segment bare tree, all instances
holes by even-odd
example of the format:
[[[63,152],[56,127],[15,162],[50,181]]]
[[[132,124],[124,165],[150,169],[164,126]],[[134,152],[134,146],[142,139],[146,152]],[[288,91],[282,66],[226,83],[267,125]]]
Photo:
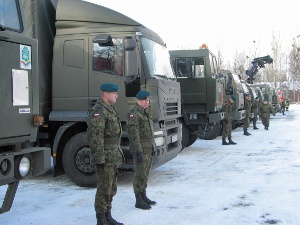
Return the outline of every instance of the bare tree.
[[[293,84],[293,89],[295,90],[299,90],[300,88],[300,61],[299,63],[300,57],[300,44],[299,40],[300,36],[299,34],[297,37],[293,39],[292,49],[291,50],[289,54],[289,71],[291,76],[291,80]]]
[[[287,81],[287,74],[285,69],[286,61],[286,57],[282,50],[282,47],[280,41],[280,34],[276,35],[273,31],[271,46],[272,44],[272,53],[273,63],[272,67],[268,67],[266,70],[267,74],[266,79],[267,77],[267,82],[273,82],[275,88],[281,88],[283,82]]]
[[[245,72],[246,70],[246,66],[245,66],[247,62],[249,57],[247,56],[246,56],[245,52],[240,53],[236,52],[234,55],[232,67],[233,72],[240,75],[243,80],[247,79],[246,78]]]

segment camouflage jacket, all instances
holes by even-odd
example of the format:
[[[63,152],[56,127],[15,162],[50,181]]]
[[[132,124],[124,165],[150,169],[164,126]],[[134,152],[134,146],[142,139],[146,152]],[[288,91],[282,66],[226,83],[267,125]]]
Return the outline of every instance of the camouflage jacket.
[[[153,154],[152,153],[155,147],[154,136],[153,120],[148,110],[144,110],[144,109],[137,105],[135,105],[133,109],[127,114],[127,123],[128,135],[130,142],[130,151],[134,154],[140,152]]]
[[[258,113],[258,109],[260,104],[259,103],[259,102],[254,101],[251,106],[251,112],[254,113]]]
[[[250,117],[251,115],[251,101],[245,98],[244,109],[245,111],[246,109],[246,117]]]
[[[232,105],[229,101],[228,99],[225,103],[224,105],[223,103],[222,110],[222,111],[226,113],[226,117],[225,117],[228,121],[232,121]]]
[[[103,101],[99,99],[93,107],[89,112],[87,120],[87,124],[88,128],[87,131],[87,135],[89,146],[94,156],[95,164],[107,164],[118,165],[122,163],[123,159],[123,154],[120,148],[120,141],[122,130],[120,121],[119,116],[117,112],[114,107],[109,105]]]
[[[259,108],[259,116],[264,117],[269,117],[272,112],[273,116],[275,116],[275,112],[273,106],[269,104],[261,104]]]

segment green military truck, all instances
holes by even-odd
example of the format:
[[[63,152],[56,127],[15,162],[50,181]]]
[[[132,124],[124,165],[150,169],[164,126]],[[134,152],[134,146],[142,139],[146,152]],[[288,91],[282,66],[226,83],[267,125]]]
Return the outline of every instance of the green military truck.
[[[233,116],[232,125],[233,129],[234,129],[241,125],[244,122],[242,121],[245,117],[246,113],[244,109],[244,90],[245,88],[238,75],[233,73],[228,70],[222,69],[220,70],[219,71],[219,76],[223,81],[224,86],[223,99],[225,100],[229,98],[232,95],[236,96],[236,100],[233,104],[233,113],[232,118]]]
[[[222,82],[218,77],[217,63],[216,58],[208,49],[204,48],[205,49],[189,50],[169,50],[174,71],[181,88],[182,105],[183,117],[182,121],[183,123],[182,146],[186,147],[194,143],[198,137],[208,140],[211,140],[217,137],[221,130],[220,122],[224,117],[224,113],[221,112],[222,106],[222,100],[223,86]]]
[[[157,167],[176,157],[181,150],[181,125],[179,119],[181,115],[181,100],[180,85],[177,81],[171,66],[169,54],[164,42],[156,33],[134,20],[111,9],[87,2],[78,0],[37,0],[33,1],[23,0],[0,0],[14,6],[14,10],[9,7],[4,7],[4,14],[10,14],[10,19],[19,23],[18,27],[1,31],[5,44],[5,52],[1,49],[1,70],[6,70],[6,76],[1,83],[6,89],[10,88],[12,68],[8,67],[10,62],[20,56],[20,44],[10,45],[15,35],[26,37],[34,44],[27,44],[35,54],[32,60],[36,65],[37,72],[34,76],[28,75],[28,79],[37,82],[39,90],[29,93],[36,98],[35,102],[37,109],[31,113],[43,116],[44,120],[38,131],[36,145],[41,146],[51,146],[55,177],[64,173],[76,184],[80,186],[95,186],[96,182],[93,158],[87,142],[86,133],[87,127],[86,120],[88,112],[100,96],[99,86],[103,83],[110,82],[117,84],[120,88],[118,94],[119,98],[115,106],[119,113],[123,129],[121,141],[121,147],[125,157],[125,161],[119,168],[133,169],[133,162],[126,130],[126,115],[135,103],[137,92],[142,89],[151,92],[151,110],[154,122],[154,132],[156,147],[153,153],[153,168]],[[11,120],[1,120],[1,132],[5,133],[4,127],[17,123]],[[20,123],[12,129],[12,133],[20,132]],[[1,94],[6,97],[7,92]]]
[[[43,91],[39,84],[38,41],[30,36],[20,18],[24,16],[19,9],[22,3],[18,1],[8,0],[0,0],[0,99],[1,104],[0,111],[0,186],[7,186],[6,191],[0,194],[0,199],[3,199],[2,205],[0,209],[0,214],[10,210],[20,181],[25,178],[31,176],[37,176],[45,173],[51,168],[51,149],[47,146],[37,146],[38,134],[38,130],[43,119],[39,108],[40,104],[40,99],[39,92]]]
[[[260,88],[262,93],[264,97],[264,99],[267,99],[269,104],[271,104],[274,108],[275,112],[279,111],[277,110],[279,109],[275,110],[277,109],[275,108],[279,106],[277,105],[276,107],[276,102],[276,101],[273,102],[274,99],[275,101],[276,96],[273,95],[275,95],[275,91],[273,91],[273,89],[269,84],[265,83],[257,83],[255,84],[251,84],[251,87],[256,87]]]

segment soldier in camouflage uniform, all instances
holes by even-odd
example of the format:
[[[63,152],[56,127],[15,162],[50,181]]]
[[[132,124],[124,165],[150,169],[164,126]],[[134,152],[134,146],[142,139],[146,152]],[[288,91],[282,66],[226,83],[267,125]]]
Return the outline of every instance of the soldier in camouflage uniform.
[[[133,187],[136,199],[135,207],[143,209],[151,209],[151,205],[155,205],[157,203],[151,200],[146,196],[146,192],[147,184],[149,173],[152,163],[152,157],[153,151],[155,147],[154,136],[153,121],[148,108],[150,101],[149,97],[150,93],[146,91],[139,91],[136,96],[137,100],[137,103],[132,110],[128,113],[127,118],[127,124],[128,134],[130,142],[130,149],[133,155],[134,165],[134,170]]]
[[[266,130],[268,130],[269,124],[270,115],[272,112],[273,116],[275,116],[275,112],[273,106],[270,104],[269,104],[267,99],[265,99],[263,104],[260,105],[258,112],[260,117],[261,117],[263,125],[264,125]]]
[[[232,127],[232,105],[236,98],[233,94],[225,103],[224,105],[223,103],[222,111],[226,113],[226,119],[225,117],[222,121],[223,128],[222,133],[222,145],[228,145],[232,144],[234,145],[238,143],[233,142],[231,137]],[[226,137],[228,137],[229,142],[226,142]]]
[[[120,88],[116,85],[111,83],[105,83],[100,86],[101,91],[101,97],[89,112],[87,120],[88,129],[87,130],[87,135],[89,146],[93,154],[94,159],[97,183],[97,189],[95,197],[95,208],[97,220],[97,225],[123,225],[112,218],[111,212],[113,196],[117,193],[117,179],[118,165],[122,163],[123,159],[123,154],[120,148],[120,140],[122,129],[118,113],[113,106],[116,102],[118,96],[117,92]]]
[[[245,98],[244,109],[246,110],[246,114],[244,120],[243,118],[244,126],[243,124],[244,135],[248,136],[251,135],[247,130],[249,126],[250,122],[251,110],[251,103],[250,96],[249,94],[245,94]]]
[[[251,111],[254,115],[253,120],[253,129],[259,129],[256,125],[256,123],[258,119],[257,117],[258,117],[259,100],[259,97],[256,97],[254,101],[251,106]]]
[[[285,98],[281,103],[281,111],[284,116],[285,114],[286,102]]]

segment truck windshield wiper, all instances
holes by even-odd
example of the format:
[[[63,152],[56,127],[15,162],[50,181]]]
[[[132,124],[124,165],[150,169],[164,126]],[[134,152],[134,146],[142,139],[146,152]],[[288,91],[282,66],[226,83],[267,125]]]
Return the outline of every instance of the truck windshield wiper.
[[[156,76],[164,78],[168,80],[169,79],[166,75],[154,74]]]

